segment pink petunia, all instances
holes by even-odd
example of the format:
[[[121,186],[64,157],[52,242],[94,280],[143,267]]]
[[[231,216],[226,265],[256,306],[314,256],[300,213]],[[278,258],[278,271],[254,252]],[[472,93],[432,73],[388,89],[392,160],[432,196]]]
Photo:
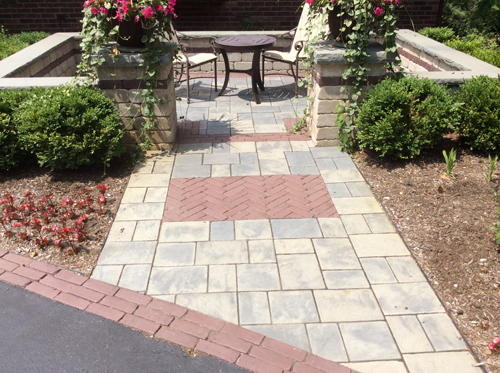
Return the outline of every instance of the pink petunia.
[[[139,22],[140,20],[139,16],[135,16],[135,22]]]
[[[306,3],[311,4],[312,4],[314,0],[306,0]]]
[[[493,339],[493,343],[495,344],[499,344],[500,342],[500,338],[496,337]]]
[[[91,8],[91,12],[96,15],[97,14],[100,12],[96,9],[98,8]]]
[[[145,18],[151,18],[153,15],[154,14],[152,9],[151,7],[147,7],[147,8],[141,10]]]
[[[108,13],[108,9],[104,7],[101,7],[101,13],[105,15],[109,14]]]
[[[122,22],[123,20],[123,15],[118,11],[116,15],[116,19],[118,19],[118,21]]]
[[[379,15],[383,14],[383,9],[379,7],[376,8],[374,13],[377,15]]]
[[[160,4],[156,6],[155,9],[157,12],[162,10],[162,8],[163,8],[161,4]]]

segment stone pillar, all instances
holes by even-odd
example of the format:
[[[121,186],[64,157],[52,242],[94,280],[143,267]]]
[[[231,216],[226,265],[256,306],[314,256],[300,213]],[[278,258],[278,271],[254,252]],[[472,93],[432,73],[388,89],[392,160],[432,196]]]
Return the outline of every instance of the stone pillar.
[[[343,56],[345,49],[332,46],[332,41],[323,41],[314,45],[315,50],[313,54],[312,81],[313,87],[308,94],[313,96],[314,100],[308,104],[311,115],[308,119],[308,127],[311,132],[313,142],[316,147],[339,146],[338,127],[336,123],[338,113],[336,108],[340,103],[348,101],[348,97],[349,81],[346,81],[341,77],[348,63]],[[367,61],[370,70],[368,74],[368,81],[369,85],[375,84],[386,75],[386,70],[384,66],[387,60],[383,46],[375,41],[370,42],[369,51],[370,56]],[[345,86],[344,92],[340,89]],[[367,90],[371,87],[367,86]]]
[[[125,131],[124,140],[126,145],[140,144],[143,139],[139,138],[141,126],[145,121],[143,100],[141,96],[142,90],[146,87],[143,78],[144,74],[143,57],[141,53],[121,53],[113,61],[107,57],[104,64],[98,68],[98,87],[109,97],[114,100],[123,122]],[[159,126],[149,134],[154,149],[166,151],[173,149],[177,127],[176,100],[173,74],[172,53],[167,53],[163,56],[158,81],[160,83],[154,92],[161,99],[161,103],[155,104],[155,112]]]

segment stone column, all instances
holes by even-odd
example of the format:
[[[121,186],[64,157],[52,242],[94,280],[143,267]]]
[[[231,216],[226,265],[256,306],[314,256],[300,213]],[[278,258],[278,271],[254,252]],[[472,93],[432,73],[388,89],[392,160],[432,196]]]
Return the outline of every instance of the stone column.
[[[113,61],[107,57],[105,63],[98,68],[98,87],[109,97],[113,99],[119,112],[125,128],[124,141],[126,145],[140,144],[143,139],[139,138],[141,127],[145,121],[143,99],[141,98],[142,90],[146,88],[144,79],[143,55],[139,53],[121,53]],[[177,127],[176,100],[173,76],[172,55],[168,51],[162,59],[158,81],[160,85],[153,91],[161,99],[161,103],[155,104],[155,113],[157,117],[158,125],[149,135],[154,149],[166,151],[173,149]]]
[[[323,41],[314,45],[315,50],[313,54],[312,81],[313,86],[308,95],[313,95],[314,100],[308,104],[311,115],[308,119],[308,127],[311,132],[313,142],[316,147],[339,146],[338,128],[336,122],[338,113],[336,108],[340,103],[348,101],[348,97],[349,81],[343,80],[342,75],[348,65],[348,63],[343,56],[345,49],[333,46],[331,41]],[[375,84],[386,75],[386,70],[384,66],[387,60],[383,45],[372,40],[369,47],[369,57],[367,61],[370,70],[368,74],[368,85]],[[344,92],[340,89],[345,86]],[[369,85],[366,90],[370,89]]]

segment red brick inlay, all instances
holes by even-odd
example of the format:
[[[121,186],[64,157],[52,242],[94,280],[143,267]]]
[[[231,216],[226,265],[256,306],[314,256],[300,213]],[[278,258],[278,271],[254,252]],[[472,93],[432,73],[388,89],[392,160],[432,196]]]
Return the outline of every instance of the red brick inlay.
[[[217,143],[221,142],[270,141],[307,141],[311,140],[311,136],[309,132],[299,131],[294,133],[290,133],[293,126],[299,120],[297,118],[283,119],[288,132],[284,133],[262,133],[250,134],[228,135],[207,135],[199,134],[200,121],[179,121],[177,129],[176,142],[181,144],[192,143]]]
[[[173,178],[170,183],[167,195],[167,199],[163,222],[196,221],[213,221],[236,220],[269,219],[332,217],[339,217],[322,177],[318,175],[273,175],[271,176],[253,176],[222,178]]]

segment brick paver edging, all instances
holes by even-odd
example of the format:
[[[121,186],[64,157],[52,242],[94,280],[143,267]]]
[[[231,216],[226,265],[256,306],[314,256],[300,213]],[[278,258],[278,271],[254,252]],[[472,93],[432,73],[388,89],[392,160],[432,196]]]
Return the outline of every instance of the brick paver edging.
[[[351,373],[351,369],[236,325],[219,320],[171,303],[79,275],[53,265],[31,259],[0,249],[0,280],[79,309],[87,311],[138,330],[151,334],[164,341],[220,359],[257,373]]]

